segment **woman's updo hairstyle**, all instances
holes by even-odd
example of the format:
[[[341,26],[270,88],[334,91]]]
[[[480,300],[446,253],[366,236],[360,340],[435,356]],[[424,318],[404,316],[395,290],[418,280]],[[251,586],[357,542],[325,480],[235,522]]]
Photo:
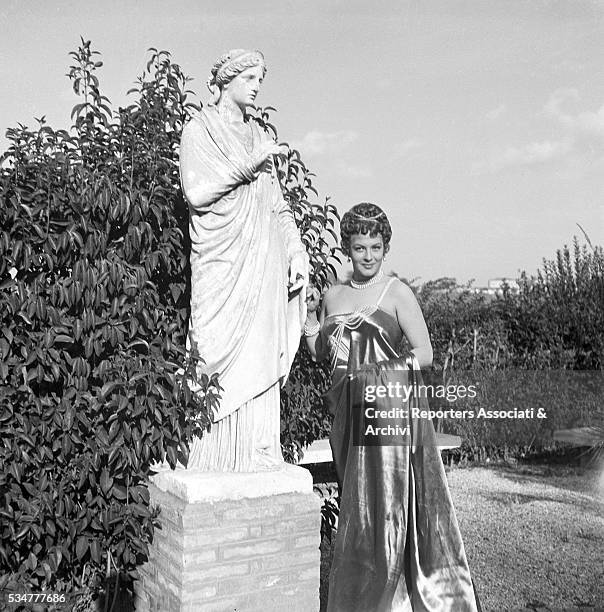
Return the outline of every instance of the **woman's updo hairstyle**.
[[[367,234],[372,238],[381,235],[384,245],[384,252],[388,252],[392,232],[390,224],[386,215],[383,210],[376,205],[369,203],[361,203],[354,206],[343,215],[340,224],[341,244],[342,248],[347,255],[350,255],[350,240],[352,235],[357,234]]]

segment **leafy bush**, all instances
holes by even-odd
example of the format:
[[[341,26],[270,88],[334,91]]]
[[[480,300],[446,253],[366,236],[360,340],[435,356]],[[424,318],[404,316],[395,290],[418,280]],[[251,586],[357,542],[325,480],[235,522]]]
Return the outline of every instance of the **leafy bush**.
[[[0,507],[0,589],[75,591],[101,585],[103,575],[124,573],[135,579],[137,566],[145,561],[158,514],[150,508],[147,480],[154,461],[186,462],[191,436],[203,434],[219,399],[217,377],[196,376],[199,357],[185,352],[190,291],[188,213],[179,185],[178,152],[181,129],[197,106],[189,101],[188,79],[165,51],[152,50],[144,74],[137,80],[132,104],[115,112],[101,93],[97,73],[102,64],[88,42],[83,40],[68,75],[81,102],[73,108],[71,131],[52,130],[41,117],[34,131],[22,125],[6,132],[11,145],[3,156],[0,177],[0,316],[2,324],[0,339]],[[279,161],[279,174],[311,258],[314,283],[325,284],[333,250],[327,243],[337,216],[334,206],[311,204],[312,176],[293,149]],[[298,363],[294,369],[295,385],[315,385],[318,376]],[[284,395],[288,419],[303,418],[292,394]],[[256,120],[270,131],[269,109],[258,109]],[[202,394],[191,395],[188,380],[201,385]],[[298,434],[294,426],[285,437],[289,445]],[[315,392],[300,390],[306,398]]]
[[[580,370],[604,370],[604,287],[604,252],[600,246],[580,245],[575,236],[572,250],[566,245],[557,251],[555,259],[543,261],[543,268],[533,277],[522,275],[518,299],[509,305],[508,322],[516,363],[522,367],[531,367],[540,369],[544,367]]]
[[[481,408],[487,411],[533,411],[530,418],[485,419],[481,418],[447,419],[443,430],[462,436],[463,448],[453,454],[472,460],[483,460],[487,458],[508,458],[512,456],[524,456],[530,453],[554,448],[553,434],[556,430],[583,426],[597,422],[601,409],[601,399],[604,395],[604,378],[600,372],[543,369],[543,370],[514,369],[486,370],[477,368],[471,371],[455,372],[449,384],[475,384],[478,394],[475,400],[461,400],[445,407],[477,411]]]
[[[434,352],[434,367],[442,374],[445,381],[450,373],[456,370],[468,370],[476,366],[494,369],[508,366],[510,361],[508,342],[508,332],[501,315],[503,300],[472,291],[469,287],[459,287],[454,279],[445,278],[425,283],[417,292],[417,298],[421,305],[429,330]]]
[[[433,384],[476,384],[480,390],[478,404],[488,410],[543,408],[547,410],[547,419],[487,421],[481,420],[448,420],[439,422],[437,427],[462,436],[464,447],[457,453],[472,459],[520,454],[553,446],[554,430],[597,423],[602,413],[599,399],[604,391],[603,371],[604,345],[604,256],[601,247],[581,245],[575,237],[572,251],[568,247],[558,250],[554,260],[544,260],[542,269],[534,276],[522,275],[518,294],[507,290],[495,297],[473,292],[470,287],[461,287],[451,278],[438,279],[415,289],[429,328],[434,349],[435,374]]]
[[[328,437],[331,430],[332,417],[323,398],[324,393],[328,390],[330,382],[329,368],[325,362],[319,364],[313,361],[303,339],[295,359],[290,375],[284,388],[281,393],[281,438],[283,455],[286,461],[295,462],[303,456],[303,449],[314,441]]]
[[[0,567],[5,580],[16,577],[25,588],[67,591],[80,586],[88,567],[97,578],[111,568],[136,576],[136,566],[145,560],[157,515],[149,509],[147,479],[152,462],[166,460],[172,465],[188,456],[187,442],[205,427],[217,398],[215,380],[199,380],[207,394],[193,397],[184,379],[194,377],[196,358],[184,352],[187,317],[186,211],[179,196],[177,153],[179,133],[190,109],[184,90],[186,79],[165,53],[153,52],[145,74],[135,89],[136,101],[113,115],[108,99],[100,93],[96,71],[102,64],[83,40],[68,74],[81,101],[73,110],[74,123],[71,132],[50,129],[41,118],[35,131],[22,126],[7,131],[10,147],[3,156],[0,178],[0,316],[3,324],[0,340],[0,461],[4,467],[0,476]]]

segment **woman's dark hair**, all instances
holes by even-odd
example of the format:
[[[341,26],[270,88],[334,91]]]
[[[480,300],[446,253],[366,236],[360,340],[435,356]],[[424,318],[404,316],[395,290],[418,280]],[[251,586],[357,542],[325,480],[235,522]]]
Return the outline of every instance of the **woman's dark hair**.
[[[341,245],[344,251],[348,256],[350,253],[350,239],[353,234],[369,234],[370,237],[376,237],[381,234],[384,245],[384,252],[388,252],[392,231],[389,221],[383,210],[376,205],[369,203],[361,203],[354,206],[348,211],[343,216],[340,223]]]

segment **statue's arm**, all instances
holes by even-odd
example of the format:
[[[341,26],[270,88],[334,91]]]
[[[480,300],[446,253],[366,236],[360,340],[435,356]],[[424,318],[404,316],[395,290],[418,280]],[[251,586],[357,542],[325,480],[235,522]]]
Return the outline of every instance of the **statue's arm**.
[[[275,168],[273,163],[272,169],[273,179],[272,183],[275,190],[274,196],[275,205],[273,209],[276,214],[281,227],[284,238],[287,253],[288,265],[288,283],[289,291],[293,293],[307,285],[309,277],[309,271],[310,267],[308,255],[300,237],[299,229],[296,225],[292,211],[283,196]]]
[[[200,122],[192,120],[183,129],[180,148],[180,172],[181,182],[184,194],[190,206],[196,210],[203,210],[240,185],[245,183],[249,183],[257,177],[258,171],[253,160],[246,166],[243,162],[237,163],[233,160],[226,160],[210,141],[208,136]]]

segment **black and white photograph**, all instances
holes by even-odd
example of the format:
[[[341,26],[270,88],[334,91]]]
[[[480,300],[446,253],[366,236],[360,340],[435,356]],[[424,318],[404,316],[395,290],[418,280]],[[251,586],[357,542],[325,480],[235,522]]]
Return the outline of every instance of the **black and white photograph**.
[[[604,3],[599,0],[316,0],[304,2],[223,0],[1,0],[0,128],[0,612],[604,612]]]

